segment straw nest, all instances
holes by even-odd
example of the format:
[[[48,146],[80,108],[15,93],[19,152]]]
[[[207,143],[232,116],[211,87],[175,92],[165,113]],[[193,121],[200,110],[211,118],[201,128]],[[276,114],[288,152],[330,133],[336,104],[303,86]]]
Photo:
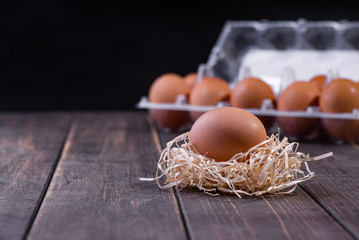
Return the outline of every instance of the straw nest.
[[[308,162],[322,159],[333,155],[331,152],[315,157],[309,157],[309,154],[305,154],[297,151],[299,144],[295,142],[291,144],[285,136],[282,141],[279,138],[279,133],[271,136],[261,143],[253,147],[246,152],[237,154],[227,161],[223,162],[216,162],[215,160],[200,154],[188,139],[189,131],[168,142],[166,147],[162,152],[157,165],[156,178],[141,178],[141,180],[148,181],[156,181],[160,188],[165,189],[175,186],[181,187],[196,187],[206,193],[214,196],[219,195],[218,191],[236,194],[239,198],[240,195],[259,196],[266,193],[279,194],[283,194],[290,193],[294,191],[298,183],[311,179],[315,174],[309,169]]]

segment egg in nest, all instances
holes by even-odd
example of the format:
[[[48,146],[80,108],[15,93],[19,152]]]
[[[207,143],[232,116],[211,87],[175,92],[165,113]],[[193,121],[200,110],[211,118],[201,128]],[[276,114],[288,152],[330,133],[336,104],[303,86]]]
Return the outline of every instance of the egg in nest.
[[[266,132],[265,128],[259,119],[251,113],[243,109],[232,107],[222,107],[207,112],[197,119],[190,130],[189,139],[201,154],[212,158],[218,161],[225,161],[230,159],[235,154],[241,152],[245,152],[252,147],[258,144],[266,139]]]
[[[141,178],[141,180],[156,181],[159,187],[166,189],[174,186],[183,187],[196,187],[211,195],[218,195],[217,191],[236,194],[239,198],[243,194],[251,196],[258,196],[268,193],[284,194],[293,192],[298,183],[312,178],[315,174],[309,170],[307,163],[309,161],[322,159],[331,156],[331,152],[312,158],[307,154],[297,152],[298,143],[289,143],[287,138],[279,139],[279,134],[267,137],[264,127],[260,120],[252,114],[245,110],[233,107],[224,107],[211,110],[203,114],[193,125],[190,131],[180,135],[167,143],[157,164],[156,178]],[[160,182],[161,177],[166,177],[165,183]],[[304,164],[307,169],[300,169]]]

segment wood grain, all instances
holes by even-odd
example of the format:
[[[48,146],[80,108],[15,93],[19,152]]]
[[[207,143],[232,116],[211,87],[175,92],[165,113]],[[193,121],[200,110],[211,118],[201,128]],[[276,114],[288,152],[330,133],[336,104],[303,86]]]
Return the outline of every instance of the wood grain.
[[[222,194],[218,197],[211,197],[195,189],[183,189],[178,192],[178,196],[188,232],[191,239],[352,239],[351,235],[304,191],[298,186],[294,193],[290,195],[268,195],[261,197],[244,197],[240,199],[235,196],[227,194]],[[166,142],[174,138],[178,134],[160,132],[163,147]]]
[[[153,134],[145,113],[103,113],[101,114],[87,114],[76,117],[62,156],[40,210],[29,235],[29,239],[171,239],[182,239],[186,238],[175,197],[170,191],[161,191],[154,182],[140,182],[138,177],[153,177],[155,173],[155,167],[159,154],[154,141]]]
[[[70,122],[70,116],[63,114],[31,114],[27,113],[21,114],[8,113],[0,115],[0,239],[20,239],[24,237],[37,211],[46,190],[66,137]]]
[[[300,147],[301,151],[310,152],[312,156],[318,155],[332,151],[334,155],[333,158],[311,163],[311,170],[315,172],[316,176],[312,181],[301,184],[302,187],[324,208],[338,221],[355,237],[359,240],[359,153],[359,146],[347,144],[343,145],[336,145],[333,143],[326,144],[316,143],[307,144],[301,144]]]

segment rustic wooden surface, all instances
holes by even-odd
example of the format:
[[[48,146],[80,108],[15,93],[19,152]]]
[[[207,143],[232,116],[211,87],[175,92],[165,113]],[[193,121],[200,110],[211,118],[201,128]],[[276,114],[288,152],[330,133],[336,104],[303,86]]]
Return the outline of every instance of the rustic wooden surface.
[[[195,189],[159,189],[155,183],[139,181],[139,177],[153,177],[161,148],[177,134],[160,132],[145,112],[109,112],[107,113],[42,113],[32,114],[3,113],[0,118],[0,239],[359,239],[359,176],[359,147],[350,145],[338,146],[328,142],[302,143],[299,150],[315,156],[329,151],[334,151],[334,158],[311,163],[310,168],[317,174],[314,178],[298,186],[294,193],[286,196],[268,195],[261,197],[245,197],[241,199],[229,194],[213,197]]]
[[[189,235],[195,239],[294,239],[351,239],[350,233],[339,224],[336,220],[331,217],[325,209],[317,204],[315,200],[299,187],[292,194],[283,196],[277,195],[268,195],[260,197],[244,197],[240,200],[235,196],[227,194],[223,194],[219,197],[206,196],[204,193],[197,190],[181,190],[178,194],[189,231]],[[167,142],[175,137],[177,134],[161,132],[162,147]],[[315,164],[325,165],[317,161]],[[317,154],[322,149],[319,147]],[[359,192],[357,187],[354,191]],[[207,231],[211,229],[210,233]]]
[[[310,181],[302,183],[301,185],[303,189],[334,218],[354,236],[359,239],[359,145],[341,145],[313,143],[309,144],[307,143],[301,145],[301,149],[306,152],[310,152],[314,155],[318,155],[324,152],[332,151],[335,156],[331,159],[325,160],[311,164],[311,169],[316,173],[316,177]]]
[[[68,115],[48,114],[1,114],[0,117],[0,239],[22,239],[27,233],[37,212],[52,176],[57,161],[66,137],[70,122],[70,118]]]
[[[106,114],[96,115],[90,114],[75,117],[64,150],[49,188],[29,235],[29,239],[140,239],[144,237],[151,239],[184,239],[185,236],[178,207],[174,195],[169,191],[162,191],[154,184],[139,181],[139,177],[147,177],[154,176],[154,168],[159,154],[153,139],[152,129],[144,114]]]

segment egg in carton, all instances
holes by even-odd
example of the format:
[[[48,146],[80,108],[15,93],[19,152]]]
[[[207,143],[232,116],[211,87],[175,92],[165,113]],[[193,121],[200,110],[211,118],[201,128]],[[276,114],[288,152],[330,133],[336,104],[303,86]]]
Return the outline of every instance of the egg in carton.
[[[359,68],[355,67],[359,59],[358,43],[359,35],[359,22],[351,22],[345,21],[339,22],[327,21],[315,22],[302,20],[295,21],[279,21],[275,22],[265,21],[227,21],[206,63],[199,66],[197,74],[192,76],[197,84],[208,78],[219,78],[227,82],[231,91],[230,96],[214,97],[217,93],[207,92],[207,99],[203,100],[204,104],[189,103],[188,95],[184,101],[165,105],[168,109],[189,111],[193,118],[195,111],[198,115],[211,109],[227,105],[235,105],[234,95],[237,86],[245,83],[250,77],[253,81],[248,85],[255,85],[259,80],[267,84],[273,91],[275,97],[267,95],[262,99],[258,91],[246,95],[253,95],[257,96],[256,102],[262,102],[261,106],[255,105],[242,106],[262,119],[268,131],[276,130],[278,126],[291,137],[298,139],[314,139],[323,135],[324,130],[337,142],[350,142],[359,139],[358,124],[359,118],[358,114],[359,102],[357,98],[359,91]],[[332,81],[338,78],[345,78],[354,80],[349,86],[340,88],[351,92],[347,95],[344,90],[336,96],[349,96],[344,100],[334,96],[334,102],[341,101],[342,109],[338,108],[329,110],[319,107],[321,92]],[[144,98],[137,107],[152,109],[158,108]],[[308,95],[306,99],[291,99],[302,90],[301,97]],[[286,89],[292,84],[292,93]],[[280,98],[284,104],[279,105]],[[329,96],[337,95],[330,92]],[[303,88],[310,89],[309,93]],[[257,89],[264,89],[258,85]],[[212,89],[221,89],[219,86]],[[312,90],[319,87],[318,91]]]

